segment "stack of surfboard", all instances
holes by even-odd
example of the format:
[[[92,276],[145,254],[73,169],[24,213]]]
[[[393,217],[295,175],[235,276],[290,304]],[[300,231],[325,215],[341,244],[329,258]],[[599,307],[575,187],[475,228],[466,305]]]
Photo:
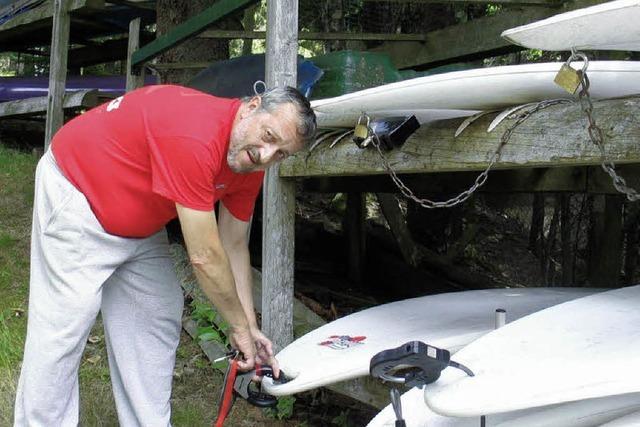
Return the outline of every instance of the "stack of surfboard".
[[[550,51],[565,51],[574,48],[580,50],[607,50],[640,51],[640,0],[617,0],[553,16],[543,20],[504,31],[501,35],[511,42],[525,47]]]
[[[520,65],[492,67],[445,73],[401,81],[332,98],[313,101],[312,106],[316,112],[318,123],[321,128],[353,127],[361,113],[365,112],[372,118],[413,115],[422,123],[443,119],[470,116],[480,111],[495,110],[550,99],[574,97],[553,83],[553,79],[563,63],[540,63]],[[553,51],[579,49],[623,50],[640,51],[640,0],[618,0],[557,15],[544,20],[505,31],[502,35],[509,41],[526,47]],[[592,61],[586,70],[591,82],[591,92],[594,99],[613,98],[640,94],[640,63],[633,61]],[[581,68],[583,64],[575,63],[574,67]]]
[[[402,396],[403,412],[408,426],[479,426],[481,416],[485,416],[487,426],[636,426],[640,425],[640,305],[640,285],[601,293],[566,302],[523,317],[474,341],[454,355],[453,359],[471,369],[476,376],[470,377],[456,369],[446,369],[439,380],[422,390],[414,389]],[[394,425],[395,417],[391,408],[387,408],[369,423],[369,427]]]
[[[276,355],[282,370],[291,380],[280,385],[265,377],[262,384],[263,391],[276,396],[289,395],[345,380],[368,375],[370,359],[377,353],[412,340],[419,340],[454,352],[495,328],[495,309],[505,309],[508,319],[516,319],[557,304],[592,294],[599,290],[580,288],[518,288],[514,289],[497,289],[447,293],[411,299],[382,305],[355,313],[327,324],[299,338]]]
[[[563,63],[539,63],[531,64],[491,67],[445,73],[397,82],[331,98],[312,101],[311,105],[316,113],[318,124],[321,128],[348,128],[354,126],[363,111],[373,119],[385,117],[415,115],[421,123],[444,119],[470,116],[480,111],[495,110],[551,99],[573,99],[574,95],[568,93],[554,83],[554,78]],[[640,94],[640,61],[590,61],[587,72],[591,83],[590,91],[593,99],[606,99]],[[581,69],[580,62],[571,65]]]

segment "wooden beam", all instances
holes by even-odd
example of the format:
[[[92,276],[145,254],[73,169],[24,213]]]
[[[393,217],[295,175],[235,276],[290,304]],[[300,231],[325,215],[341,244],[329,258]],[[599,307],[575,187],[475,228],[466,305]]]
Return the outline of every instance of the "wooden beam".
[[[516,128],[494,169],[509,169],[600,165],[600,154],[589,138],[585,126],[585,116],[576,103],[553,106],[534,114]],[[386,153],[385,157],[397,172],[407,174],[441,172],[479,171],[487,167],[489,159],[499,145],[503,132],[513,123],[512,119],[507,120],[490,133],[485,132],[494,115],[487,115],[476,122],[455,139],[454,133],[460,123],[460,119],[440,121],[424,125],[400,148]],[[287,177],[358,176],[387,174],[377,152],[373,149],[361,150],[354,143],[344,140],[331,149],[328,143],[321,144],[310,153],[304,151],[282,163],[279,175]],[[637,145],[640,135],[640,122],[627,119],[640,107],[640,98],[594,101],[594,112],[599,124],[607,134],[606,151],[615,163],[640,163],[640,150]]]
[[[302,31],[298,33],[298,40],[372,40],[377,41],[381,40],[390,41],[425,41],[425,34],[408,34],[386,33],[335,32],[327,33]],[[220,30],[206,30],[198,36],[202,38],[227,39],[266,39],[266,32],[262,31],[242,31]]]
[[[53,0],[53,22],[49,77],[49,82],[47,112],[44,147],[46,151],[49,146],[53,136],[63,124],[64,116],[62,105],[65,91],[67,67],[67,59],[69,42],[70,22],[69,12],[65,5],[65,0]]]
[[[404,216],[401,210],[397,199],[393,194],[385,193],[377,193],[376,195],[380,205],[381,210],[397,243],[405,262],[415,268],[419,265],[420,257],[420,252],[418,247],[412,237]]]
[[[9,30],[16,29],[20,27],[28,27],[43,21],[50,21],[54,16],[53,1],[49,1],[33,9],[18,15],[1,25],[0,26],[0,34],[7,34]],[[77,11],[83,9],[89,9],[104,8],[104,0],[66,0],[65,4],[67,12]]]
[[[213,64],[210,62],[176,62],[174,63],[149,63],[144,66],[148,68],[154,70],[163,70],[186,69],[203,69],[208,67]]]
[[[567,3],[563,8],[545,8],[515,7],[500,12],[493,16],[484,17],[425,34],[425,42],[385,43],[371,51],[388,53],[397,68],[422,68],[456,61],[477,59],[483,57],[521,50],[523,48],[511,44],[500,36],[504,30],[549,17],[555,14],[596,4],[603,1],[585,0],[577,0]]]
[[[38,114],[42,114],[47,111],[48,101],[48,97],[44,96],[42,97],[37,97],[0,103],[0,118],[8,118],[23,117]],[[98,90],[82,90],[80,91],[70,92],[65,95],[62,108],[66,110],[89,108],[96,106],[98,103]]]
[[[126,92],[130,91],[143,86],[144,84],[144,76],[145,70],[142,68],[134,69],[132,65],[132,54],[138,49],[140,42],[140,34],[141,18],[137,18],[130,21],[129,30],[127,56]]]
[[[262,238],[263,293],[262,302],[263,311],[262,322],[263,330],[272,340],[275,347],[281,349],[293,340],[292,307],[294,280],[294,258],[295,182],[279,179],[278,164],[268,170],[265,177],[263,192],[263,225]],[[266,83],[268,88],[280,86],[296,86],[297,74],[297,56],[298,0],[278,0],[267,2],[266,74]]]
[[[346,239],[348,254],[348,266],[347,277],[358,286],[362,286],[365,273],[366,255],[366,214],[365,193],[359,192],[349,192],[347,196],[346,210],[344,220],[344,235]]]
[[[491,171],[486,184],[477,190],[481,193],[515,193],[560,192],[602,194],[619,194],[613,185],[610,177],[598,166],[581,167],[555,167]],[[303,192],[337,193],[358,192],[397,193],[398,189],[387,175],[375,175],[371,176],[316,177],[303,180]],[[401,180],[415,191],[422,194],[449,194],[458,193],[472,186],[479,172],[473,172],[423,173],[400,175]],[[632,188],[640,188],[640,164],[617,165],[616,170]]]
[[[177,26],[168,33],[159,37],[154,41],[144,46],[133,54],[132,59],[132,66],[137,67],[189,38],[193,37],[199,34],[212,24],[256,2],[256,0],[220,0],[199,14],[189,19],[183,23]]]

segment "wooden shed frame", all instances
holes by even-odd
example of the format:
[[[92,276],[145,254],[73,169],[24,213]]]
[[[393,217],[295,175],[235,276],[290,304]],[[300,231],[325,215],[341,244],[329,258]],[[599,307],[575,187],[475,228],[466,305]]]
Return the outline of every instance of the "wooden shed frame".
[[[127,90],[140,87],[142,79],[141,72],[146,62],[175,45],[194,36],[218,38],[267,38],[266,65],[267,86],[296,85],[296,56],[299,39],[326,40],[330,39],[387,40],[374,51],[388,52],[397,68],[423,68],[460,60],[469,60],[519,50],[499,37],[502,31],[559,13],[601,3],[603,0],[577,0],[562,2],[547,0],[494,0],[490,2],[510,6],[507,11],[424,34],[399,35],[297,33],[298,0],[269,0],[268,5],[268,27],[266,33],[207,30],[210,25],[230,14],[252,5],[257,0],[221,0],[208,9],[177,26],[173,31],[141,47],[141,21],[133,19],[129,28],[127,72]],[[262,288],[261,299],[263,329],[279,349],[293,340],[295,179],[303,179],[310,191],[343,191],[350,193],[351,231],[353,276],[358,277],[357,266],[363,256],[362,230],[358,231],[358,224],[363,224],[362,192],[394,193],[374,150],[362,151],[346,140],[332,149],[322,145],[312,153],[304,152],[269,170],[264,183]],[[621,200],[607,176],[600,170],[600,154],[592,145],[584,128],[584,119],[577,105],[558,105],[536,114],[518,128],[495,167],[501,190],[524,191],[582,191],[609,195],[601,213],[604,235],[621,225],[607,222],[607,217],[620,216]],[[449,120],[424,126],[402,148],[386,154],[387,158],[410,183],[423,191],[437,191],[456,182],[463,188],[486,166],[509,120],[491,133],[486,132],[486,120],[480,120],[466,130],[460,138],[453,137],[458,120]],[[64,104],[63,98],[67,67],[70,14],[103,8],[105,0],[51,0],[45,5],[27,13],[20,21],[6,23],[0,26],[0,42],[9,32],[35,30],[46,20],[52,27],[50,82],[47,100],[46,148],[54,132],[62,125]],[[605,129],[611,130],[607,144],[611,160],[625,165],[620,169],[631,186],[640,185],[640,150],[636,147],[640,137],[640,120],[629,117],[629,111],[638,111],[640,99],[630,98],[595,103],[595,111]],[[352,387],[351,394],[371,403],[377,399]],[[601,249],[602,254],[616,250],[605,243]],[[86,105],[92,94],[84,94],[90,97],[76,101],[81,106]],[[496,190],[490,178],[486,191]],[[488,3],[484,0],[448,0],[469,2]],[[447,2],[447,0],[410,0],[429,2]],[[37,108],[43,109],[41,100]]]

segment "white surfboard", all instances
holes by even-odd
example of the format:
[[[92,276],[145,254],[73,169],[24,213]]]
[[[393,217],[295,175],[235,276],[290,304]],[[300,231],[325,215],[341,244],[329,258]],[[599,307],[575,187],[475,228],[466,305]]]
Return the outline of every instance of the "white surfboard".
[[[363,111],[376,118],[382,110],[387,114],[394,111],[416,111],[427,119],[430,115],[442,118],[456,110],[467,110],[468,116],[474,111],[496,109],[549,99],[574,97],[554,83],[555,76],[562,64],[557,62],[493,67],[439,74],[392,83],[332,98],[317,100],[310,102],[316,113],[319,128],[353,127]],[[640,94],[640,61],[590,61],[587,73],[591,81],[590,90],[594,100]],[[574,66],[582,67],[578,61]]]
[[[470,344],[455,355],[454,360],[472,370],[476,376],[470,377],[459,370],[450,368],[444,370],[439,380],[425,387],[425,401],[435,411],[443,415],[463,417],[497,413],[584,399],[640,392],[640,285],[605,292],[557,305],[522,318],[490,333]]]
[[[556,51],[570,50],[574,48],[588,50],[609,50],[640,51],[640,0],[618,0],[608,2],[590,7],[564,13],[539,21],[504,31],[501,35],[510,42],[529,48]]]
[[[511,321],[547,307],[597,292],[597,289],[575,288],[518,288],[514,289],[497,289],[447,293],[405,300],[375,307],[355,313],[327,324],[301,337],[279,352],[276,356],[282,370],[292,380],[283,384],[275,384],[268,378],[263,378],[262,387],[265,392],[276,396],[296,393],[356,377],[368,375],[370,359],[380,351],[398,346],[410,340],[420,340],[455,351],[495,328],[495,310],[501,308],[507,310],[507,320]]]
[[[486,416],[486,427],[572,427],[599,426],[612,420],[623,420],[626,415],[640,409],[640,392],[626,395],[591,399],[503,413]],[[401,396],[402,413],[407,427],[480,427],[480,417],[468,417],[464,418],[443,416],[436,413],[424,404],[423,390],[414,388]],[[390,405],[374,417],[366,427],[395,427],[395,413]]]
[[[634,412],[611,421],[601,425],[600,427],[636,427],[640,426],[640,411]]]

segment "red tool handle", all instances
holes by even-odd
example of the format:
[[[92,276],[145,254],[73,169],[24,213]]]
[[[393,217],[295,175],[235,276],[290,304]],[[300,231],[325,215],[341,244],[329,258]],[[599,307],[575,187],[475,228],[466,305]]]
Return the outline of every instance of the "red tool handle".
[[[225,388],[223,392],[223,396],[221,406],[218,411],[218,417],[212,427],[223,427],[224,422],[230,410],[233,403],[233,397],[234,385],[237,374],[238,366],[238,361],[234,359],[230,361],[230,369],[228,379],[225,384]]]

